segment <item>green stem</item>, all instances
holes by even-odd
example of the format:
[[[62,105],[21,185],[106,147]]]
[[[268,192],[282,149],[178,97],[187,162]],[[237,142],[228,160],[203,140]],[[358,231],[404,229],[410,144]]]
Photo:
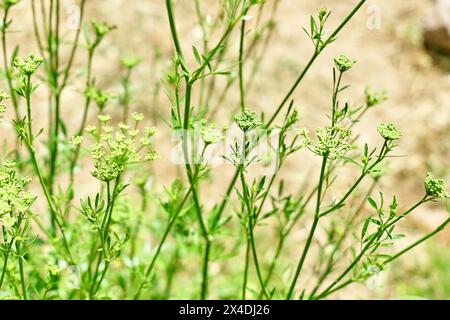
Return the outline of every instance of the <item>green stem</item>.
[[[91,98],[86,94],[81,124],[78,130],[77,135],[82,136],[84,132],[86,126],[89,109],[91,102]],[[85,90],[87,90],[91,84],[93,59],[94,54],[94,50],[90,49],[88,52],[88,56],[87,73],[86,79]],[[75,150],[74,155],[71,161],[70,166],[70,185],[73,185],[74,181],[74,173],[76,165],[77,164],[81,149],[81,145],[78,145]]]
[[[108,242],[110,225],[112,220],[112,216],[115,203],[118,195],[117,191],[120,183],[121,176],[118,176],[115,181],[114,186],[112,193],[111,194],[110,182],[107,183],[107,197],[108,201],[106,209],[104,218],[102,222],[100,233],[100,239],[102,247],[97,264],[90,293],[90,297],[93,298],[100,288],[107,271],[110,265],[109,257],[105,254],[110,250],[106,246]],[[100,264],[103,257],[105,261],[105,265],[99,280],[96,283]]]
[[[327,39],[321,47],[317,48],[309,61],[291,88],[288,93],[277,108],[272,116],[265,126],[266,128],[270,127],[287,102],[288,102],[292,95],[311,67],[315,61],[321,53],[330,43],[334,41],[336,37],[339,33],[353,17],[359,10],[366,1],[367,0],[361,0],[344,20]]]
[[[276,118],[279,113],[285,105],[292,95],[299,84],[300,84],[320,53],[325,48],[325,44],[322,49],[318,52],[316,50],[309,62],[283,100],[280,104],[271,118],[264,127],[268,128]],[[333,33],[328,39],[325,43],[330,44],[332,39],[338,35],[338,34],[349,21],[359,10],[366,0],[361,0],[358,4],[352,11],[344,20]],[[236,171],[230,183],[226,193],[220,205],[218,217],[221,216],[229,200],[229,197],[239,176],[239,170]]]
[[[336,242],[333,249],[332,253],[328,257],[326,265],[325,270],[319,278],[316,285],[310,294],[308,298],[312,299],[316,293],[320,288],[322,284],[332,271],[335,264],[336,263],[335,256],[339,249],[341,249],[342,244],[346,238],[347,235],[356,219],[363,208],[368,198],[369,198],[378,182],[378,180],[374,180],[371,186],[355,212],[351,218],[349,222],[347,222],[345,229],[340,236]]]
[[[421,238],[415,242],[391,257],[383,263],[385,263],[386,264],[395,260],[401,256],[417,246],[435,235],[440,232],[444,230],[446,226],[450,223],[450,218],[448,218],[448,219],[438,226],[435,230]]]
[[[364,168],[361,174],[358,178],[353,184],[342,198],[334,205],[330,208],[319,214],[320,218],[321,217],[325,216],[342,207],[347,199],[348,199],[353,192],[360,184],[367,175],[380,163],[384,160],[388,152],[387,143],[386,139],[382,147],[376,161],[367,168]]]
[[[336,115],[338,104],[338,99],[337,101],[338,94],[340,90],[340,85],[342,78],[343,72],[340,72],[339,75],[337,83],[334,84],[333,92],[332,105],[333,106],[332,111],[332,126],[333,128],[335,124],[337,119],[336,120]],[[334,69],[333,72],[335,72]]]
[[[173,216],[170,220],[162,237],[154,255],[149,265],[146,270],[145,275],[143,280],[139,286],[139,288],[134,297],[134,301],[140,298],[141,292],[145,285],[153,269],[161,251],[163,246],[164,245],[171,230],[184,206],[192,191],[191,187],[186,193],[183,199]]]
[[[327,157],[325,155],[322,160],[322,164],[320,173],[316,205],[314,220],[310,231],[304,248],[300,259],[297,266],[294,277],[291,283],[286,299],[289,300],[291,299],[294,291],[304,263],[315,233],[320,217],[320,207],[322,198],[322,191],[325,173],[327,161]]]
[[[182,61],[181,65],[184,71],[188,73],[189,73],[186,66],[184,62],[184,56],[183,51],[181,47],[177,31],[174,13],[173,6],[173,1],[171,0],[166,0],[166,5],[169,21],[172,38],[177,54]]]
[[[12,83],[11,70],[7,53],[7,46],[6,31],[8,20],[9,7],[6,7],[3,17],[3,27],[1,28],[2,32],[2,48],[3,52],[4,64],[5,73],[9,91],[13,104],[16,120],[20,119],[17,97]]]
[[[0,278],[0,289],[2,288],[6,272],[7,264],[9,259],[9,255],[8,254],[4,254],[4,259],[2,271]]]
[[[389,223],[382,227],[378,232],[377,236],[372,237],[372,238],[363,248],[360,253],[348,267],[331,283],[328,287],[315,297],[312,299],[321,299],[329,295],[332,291],[335,286],[357,265],[364,255],[370,248],[374,241],[380,237],[383,233],[391,227],[393,223]],[[414,210],[421,205],[427,201],[423,198],[409,209],[404,212],[399,218],[393,220],[396,222],[405,217]]]
[[[247,146],[246,131],[243,133],[242,156],[241,163],[239,167],[241,181],[242,187],[243,200],[247,211],[247,221],[246,226],[247,240],[250,244],[253,260],[257,274],[258,279],[263,293],[265,297],[269,299],[270,297],[266,289],[265,283],[263,280],[258,259],[256,247],[254,237],[254,229],[256,224],[253,223],[254,215],[253,208],[253,204],[250,203],[248,187],[245,178],[245,163],[247,156]],[[248,266],[245,267],[247,270]],[[248,264],[248,261],[245,262]]]
[[[16,242],[16,248],[18,255],[19,272],[20,278],[20,282],[22,290],[22,295],[24,300],[27,300],[27,292],[25,284],[24,270],[23,263],[23,258],[21,255],[20,246],[21,245]]]
[[[239,83],[240,99],[241,111],[244,111],[245,105],[244,81],[243,67],[244,51],[244,46],[245,32],[246,22],[244,18],[241,23],[240,39],[239,52]]]
[[[242,300],[245,300],[246,298],[246,293],[248,278],[249,265],[250,247],[250,243],[248,237],[248,236],[245,232],[246,236],[246,240],[247,238],[246,245],[245,261],[244,268],[244,274],[242,290]]]

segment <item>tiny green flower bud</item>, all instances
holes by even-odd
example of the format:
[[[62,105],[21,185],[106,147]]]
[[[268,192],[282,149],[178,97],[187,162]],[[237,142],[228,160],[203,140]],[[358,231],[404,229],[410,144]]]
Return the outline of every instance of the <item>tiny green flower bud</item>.
[[[124,133],[129,131],[130,127],[127,125],[123,123],[120,123],[119,125],[119,129]]]
[[[102,38],[108,33],[117,28],[114,26],[109,25],[106,23],[93,20],[92,22],[91,20],[91,24],[98,38]]]
[[[13,6],[19,3],[22,0],[3,0],[3,7],[6,9],[8,9]]]
[[[87,127],[86,126],[85,131],[88,133],[92,135],[96,135],[98,132],[98,130],[96,126],[92,126],[92,125]]]
[[[398,140],[402,136],[402,132],[393,124],[380,124],[377,129],[377,130],[384,139],[390,141]]]
[[[142,113],[138,113],[134,112],[133,114],[132,112],[132,118],[137,122],[143,121],[144,119],[144,115]]]
[[[128,69],[132,69],[134,68],[142,61],[141,58],[140,58],[133,56],[126,56],[121,59],[121,62],[124,67]]]
[[[385,101],[389,98],[388,94],[386,90],[374,91],[369,87],[368,86],[365,90],[366,101],[367,107],[371,107],[379,104]]]
[[[445,181],[442,179],[437,179],[430,173],[428,173],[426,178],[424,182],[426,193],[428,196],[436,198],[443,198],[441,199],[449,198],[449,194],[446,192],[446,188]]]
[[[111,116],[107,115],[98,115],[97,117],[101,122],[105,124],[111,120]]]
[[[342,55],[335,59],[334,59],[337,69],[341,72],[345,72],[351,69],[353,66],[357,61],[353,59],[349,59],[349,58],[343,55]]]
[[[159,153],[155,151],[149,151],[146,155],[146,160],[153,161],[159,159],[160,157]]]
[[[303,138],[300,143],[300,146],[303,147],[309,147],[314,144],[310,136],[310,132],[305,128],[302,128],[298,130],[297,135],[302,137]]]
[[[48,272],[50,277],[54,278],[60,276],[62,271],[60,267],[56,265],[49,265],[48,268]]]
[[[21,58],[22,57],[15,57],[13,64],[15,68],[16,68],[23,74],[27,76],[31,76],[32,74],[36,72],[36,71],[43,62],[45,60],[41,57],[37,57],[33,55],[29,55],[29,56]]]
[[[148,127],[146,128],[145,129],[145,133],[147,137],[151,137],[155,135],[157,131],[158,130],[154,127]]]
[[[328,9],[326,7],[322,7],[321,9],[320,7],[319,14],[319,18],[321,21],[326,17],[328,13]]]
[[[245,132],[252,130],[260,126],[262,123],[261,121],[255,112],[245,107],[244,111],[234,116],[234,119],[241,130]]]
[[[83,141],[83,137],[81,136],[75,136],[71,138],[70,143],[71,144],[74,146],[78,146],[81,145],[82,141]]]
[[[197,122],[192,125],[194,129],[206,145],[214,144],[224,139],[223,132],[218,129],[217,130],[217,125],[213,123],[208,125],[208,121],[206,119],[202,119],[202,120]]]
[[[1,102],[10,98],[10,97],[7,93],[2,90],[0,92],[0,102]]]

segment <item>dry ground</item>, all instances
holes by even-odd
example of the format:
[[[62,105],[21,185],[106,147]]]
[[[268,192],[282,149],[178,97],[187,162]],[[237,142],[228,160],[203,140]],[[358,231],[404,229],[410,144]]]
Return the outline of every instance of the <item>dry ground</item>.
[[[362,102],[365,85],[388,89],[391,99],[371,113],[357,129],[362,139],[372,143],[377,142],[376,125],[380,122],[395,122],[404,133],[398,154],[406,156],[392,159],[390,168],[391,178],[384,180],[381,186],[387,195],[397,194],[401,203],[406,206],[421,196],[423,191],[422,182],[428,169],[439,175],[446,175],[448,171],[450,147],[449,127],[450,123],[450,75],[436,66],[421,45],[421,30],[422,20],[431,7],[433,1],[421,0],[396,1],[388,0],[371,0],[340,35],[338,40],[321,56],[294,96],[305,126],[312,127],[325,123],[330,104],[332,59],[342,53],[357,59],[358,63],[344,80],[352,86],[345,97],[356,104]],[[163,90],[153,99],[152,88],[159,84],[170,61],[171,45],[163,0],[97,0],[88,2],[87,19],[104,20],[119,27],[103,45],[95,62],[98,86],[114,92],[119,88],[120,55],[132,53],[145,58],[135,77],[137,97],[133,108],[158,116],[155,121],[162,132],[156,145],[163,157],[170,157],[170,135],[164,120],[169,119],[169,103]],[[278,14],[278,22],[268,50],[248,99],[253,108],[270,114],[292,84],[311,53],[311,45],[301,28],[309,24],[309,15],[323,5],[334,11],[329,24],[331,29],[346,15],[356,1],[308,0],[282,0]],[[193,42],[200,46],[193,1],[178,0],[176,8],[181,40],[188,53]],[[26,0],[16,10],[15,27],[19,32],[13,35],[12,42],[21,44],[22,52],[36,51],[30,26],[31,14]],[[414,237],[436,225],[447,214],[441,205],[422,208],[410,221],[407,231]],[[64,117],[69,124],[81,116],[83,98],[80,94],[82,83],[81,78],[74,80],[64,97]],[[315,167],[304,157],[287,164],[286,176],[289,187],[298,188],[306,174],[315,174]],[[161,186],[171,181],[180,169],[168,161],[158,161],[155,165],[155,186]],[[238,88],[233,86],[225,100],[220,102],[220,110],[217,122],[221,124],[230,122],[231,113],[237,104]],[[222,167],[213,175],[214,187],[205,191],[205,197],[216,198],[223,192],[230,168]],[[36,98],[35,119],[45,119],[46,111],[45,92]],[[92,181],[85,166],[79,175],[78,184],[87,194]],[[367,26],[375,11],[380,13],[381,29],[372,29]],[[75,63],[80,77],[84,70],[84,49],[80,47],[80,58]],[[450,230],[439,236],[439,241],[450,246]],[[205,4],[214,14],[214,0],[205,0]],[[369,296],[389,296],[389,292],[369,293]],[[355,293],[346,293],[356,297],[366,296],[366,291]],[[237,41],[233,41],[230,51],[237,52]],[[304,236],[300,234],[295,237],[300,239]]]

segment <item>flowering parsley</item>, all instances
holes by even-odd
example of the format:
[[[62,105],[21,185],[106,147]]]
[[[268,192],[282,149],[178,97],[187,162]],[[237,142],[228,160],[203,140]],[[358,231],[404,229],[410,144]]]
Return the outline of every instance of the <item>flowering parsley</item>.
[[[242,112],[234,116],[234,119],[241,130],[245,132],[252,130],[260,126],[262,123],[261,121],[255,112],[247,108],[245,108]]]
[[[441,199],[449,198],[449,194],[446,191],[445,181],[442,179],[437,179],[430,173],[428,173],[426,178],[424,182],[426,193],[429,196],[436,198],[443,198]]]
[[[214,124],[208,124],[207,119],[203,119],[200,121],[195,122],[192,126],[194,129],[196,134],[198,134],[205,144],[206,145],[214,144],[224,139],[224,137],[223,132],[222,132],[218,130],[216,125]]]
[[[328,126],[324,128],[317,128],[316,133],[318,141],[314,142],[310,137],[309,131],[302,129],[299,131],[299,135],[303,136],[302,146],[307,147],[314,153],[327,158],[333,160],[340,158],[346,154],[347,152],[351,150],[350,138],[352,131],[346,128],[337,126],[333,127]]]
[[[105,92],[98,89],[94,87],[90,86],[85,92],[85,96],[93,100],[102,112],[106,105],[108,103],[112,96],[111,94]]]
[[[70,143],[71,144],[76,147],[77,146],[81,145],[83,140],[83,137],[81,136],[75,136],[71,138]]]
[[[7,110],[7,109],[6,105],[2,103],[4,99],[5,100],[9,98],[9,97],[4,91],[0,91],[0,120],[2,119],[3,115]]]
[[[144,120],[144,115],[142,113],[138,113],[134,112],[133,114],[132,112],[132,117],[136,122],[140,122],[140,121]]]
[[[340,72],[345,72],[351,69],[357,61],[353,59],[350,59],[344,55],[342,55],[337,58],[334,59],[335,64],[337,68]]]
[[[124,172],[126,166],[142,162],[155,160],[159,158],[159,154],[152,148],[152,144],[151,137],[155,136],[156,130],[154,127],[146,128],[143,134],[139,137],[139,132],[138,125],[141,120],[137,120],[133,129],[124,124],[119,124],[117,129],[108,124],[111,117],[106,115],[97,116],[101,122],[101,128],[90,126],[85,129],[94,138],[96,142],[90,146],[89,150],[94,162],[94,169],[91,174],[101,181],[108,182],[115,180]]]
[[[393,124],[380,124],[377,129],[377,130],[384,139],[390,141],[398,140],[402,136],[402,132]]]
[[[18,69],[21,73],[27,76],[31,76],[39,67],[44,61],[44,58],[35,56],[33,55],[29,55],[29,56],[21,58],[22,57],[15,57],[13,63],[14,67]]]
[[[2,91],[0,91],[0,102],[1,102],[10,98],[10,97],[6,92]]]
[[[23,213],[29,210],[29,209],[37,197],[32,193],[25,191],[26,186],[31,182],[31,178],[18,175],[16,171],[16,163],[12,161],[6,161],[0,165],[0,219],[7,215],[14,218],[19,213]]]

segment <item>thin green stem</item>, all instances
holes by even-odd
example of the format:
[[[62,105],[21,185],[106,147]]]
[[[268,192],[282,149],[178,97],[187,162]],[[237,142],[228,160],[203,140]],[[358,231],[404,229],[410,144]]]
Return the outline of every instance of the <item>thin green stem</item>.
[[[151,260],[149,265],[146,269],[143,281],[141,283],[138,290],[133,298],[136,300],[140,298],[141,292],[145,285],[149,277],[153,270],[157,260],[171,230],[183,208],[192,191],[192,188],[189,188],[180,204],[170,220],[163,235]]]
[[[19,109],[18,104],[16,93],[13,86],[12,82],[11,69],[8,57],[7,50],[7,38],[6,38],[8,19],[9,7],[6,7],[3,17],[1,30],[2,36],[2,48],[3,52],[4,64],[5,73],[9,91],[13,104],[16,120],[20,119]]]
[[[19,255],[18,260],[19,268],[20,282],[22,289],[22,295],[24,300],[27,300],[27,292],[25,282],[24,269],[23,262],[23,258],[20,254],[20,246],[16,241],[16,249]]]
[[[239,85],[240,99],[241,111],[244,111],[245,107],[245,102],[244,81],[244,70],[243,72],[244,64],[244,46],[245,34],[246,20],[242,18],[240,35],[239,56]]]
[[[86,126],[89,110],[89,108],[91,103],[91,99],[89,95],[86,95],[82,118],[80,126],[77,133],[77,136],[82,136],[84,132]],[[92,67],[93,63],[94,49],[88,51],[88,55],[87,74],[86,79],[85,90],[87,90],[91,84],[92,80]],[[81,149],[81,145],[77,145],[73,157],[70,164],[70,185],[73,185],[74,181],[75,168],[77,164]]]
[[[384,262],[385,264],[390,263],[411,250],[422,243],[435,235],[440,232],[444,230],[446,226],[450,223],[450,218],[446,220],[433,231],[424,236],[396,254],[392,256]]]
[[[347,24],[359,10],[366,1],[367,0],[361,0],[349,14],[344,20],[335,30],[325,41],[322,46],[317,48],[307,64],[289,91],[280,104],[276,109],[274,113],[270,119],[265,126],[266,128],[270,127],[277,117],[283,108],[290,99],[293,94],[315,61],[322,52],[328,45],[334,41],[336,37],[339,33]]]
[[[249,265],[250,249],[250,242],[247,234],[245,231],[246,239],[246,249],[244,267],[244,273],[242,289],[242,300],[245,300],[246,298],[246,294],[248,278]]]
[[[8,261],[9,260],[9,256],[8,254],[4,254],[4,259],[3,266],[0,278],[0,289],[2,288],[6,272]]]
[[[341,280],[356,266],[365,254],[371,247],[374,242],[387,230],[394,224],[389,223],[378,230],[377,236],[373,236],[366,244],[359,254],[353,261],[334,281],[325,289],[319,294],[312,299],[321,299],[329,295],[332,291],[335,286],[338,285]],[[394,219],[394,223],[405,217],[414,210],[421,205],[426,202],[425,197],[418,202],[410,208],[400,215],[398,219]]]
[[[378,180],[374,180],[371,186],[355,212],[347,223],[345,228],[338,239],[334,245],[333,251],[329,255],[326,265],[325,270],[319,278],[316,285],[312,291],[309,296],[311,300],[320,288],[322,284],[332,271],[334,266],[336,262],[335,258],[336,254],[341,248],[342,244],[346,238],[350,229],[361,211],[364,207],[364,205],[372,193],[374,189],[378,182]]]
[[[177,31],[174,13],[173,6],[173,1],[171,0],[166,0],[166,5],[169,21],[172,38],[175,48],[176,52],[178,56],[182,61],[181,65],[184,71],[188,73],[190,73],[189,72],[184,62],[184,56],[182,48],[180,44],[180,43]]]
[[[286,299],[289,300],[291,299],[296,285],[301,272],[309,250],[320,218],[320,208],[322,197],[322,191],[324,180],[327,161],[327,156],[323,156],[320,174],[317,194],[316,207],[315,211],[314,220],[311,228],[306,242],[300,259],[297,266],[295,273],[287,294]]]
[[[242,156],[241,163],[239,167],[242,189],[243,201],[246,208],[247,214],[247,220],[245,224],[246,230],[247,242],[249,242],[254,263],[258,279],[263,293],[265,297],[269,299],[270,297],[266,289],[265,283],[263,280],[258,258],[257,253],[254,236],[254,229],[257,223],[252,221],[257,218],[254,216],[254,212],[253,201],[250,200],[249,195],[249,189],[246,182],[245,175],[245,163],[247,156],[247,146],[246,132],[243,133]],[[248,261],[247,259],[245,269],[248,269]]]

